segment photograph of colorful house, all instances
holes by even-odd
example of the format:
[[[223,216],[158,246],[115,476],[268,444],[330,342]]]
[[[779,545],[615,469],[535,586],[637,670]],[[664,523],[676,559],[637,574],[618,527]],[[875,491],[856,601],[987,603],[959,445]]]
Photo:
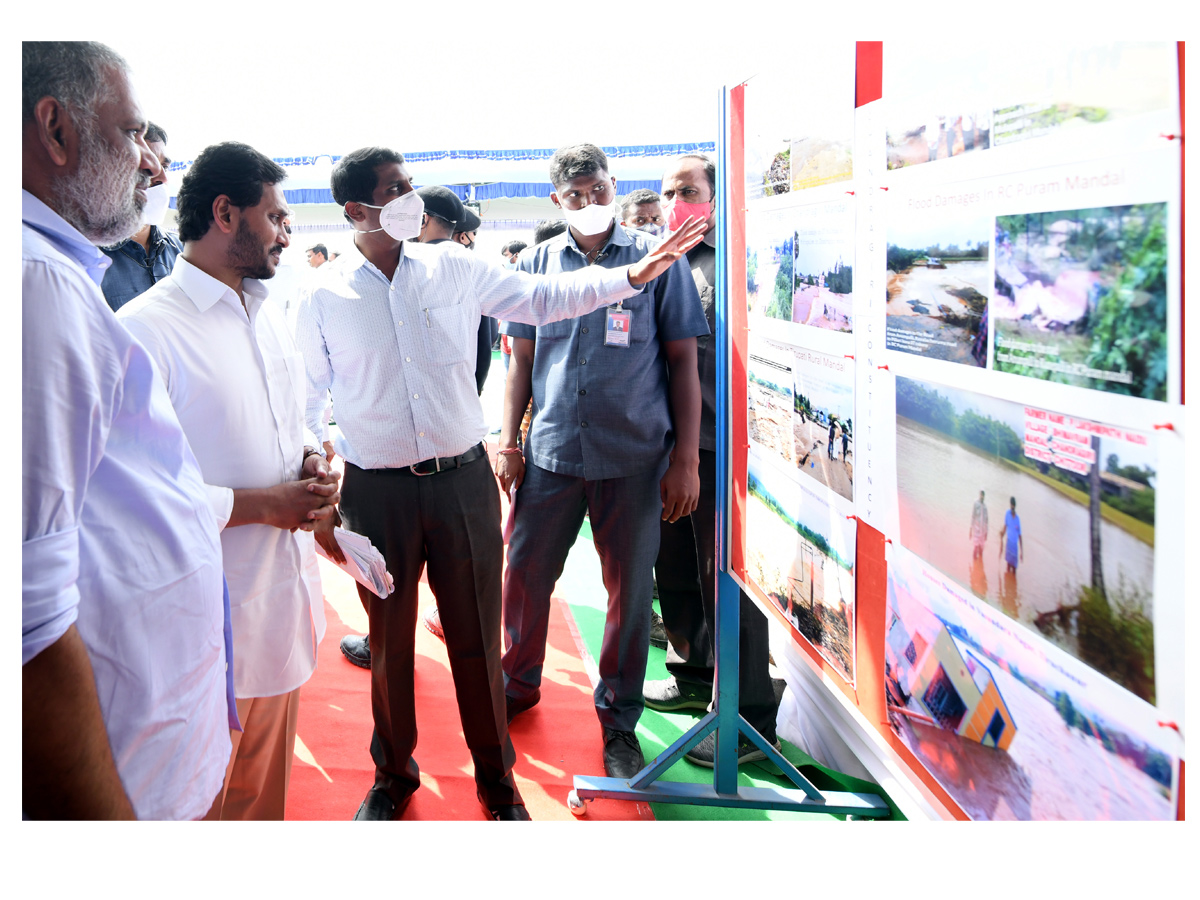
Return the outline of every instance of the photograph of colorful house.
[[[887,659],[894,682],[908,708],[896,712],[916,711],[920,718],[928,717],[930,723],[986,746],[1007,750],[1017,732],[1016,725],[987,663],[971,647],[954,637],[942,622],[929,614],[921,624],[901,621],[893,609],[887,643]]]

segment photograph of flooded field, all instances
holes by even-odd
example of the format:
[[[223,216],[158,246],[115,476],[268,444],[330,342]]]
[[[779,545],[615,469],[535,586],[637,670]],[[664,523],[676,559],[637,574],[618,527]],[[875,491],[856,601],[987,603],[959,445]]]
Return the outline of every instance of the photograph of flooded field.
[[[854,208],[851,203],[840,200],[795,208],[793,215],[794,234],[793,277],[790,320],[807,326],[848,333],[853,331],[853,267],[855,248],[855,229]]]
[[[752,442],[779,457],[790,466],[795,466],[795,451],[792,420],[794,407],[793,376],[790,367],[784,362],[751,352],[748,370],[748,430]]]
[[[849,501],[853,502],[854,450],[854,373],[849,361],[843,357],[797,347],[791,349],[794,407],[792,424],[795,443],[795,461],[800,472],[832,490]]]
[[[898,506],[901,543],[982,601],[1038,633],[1071,655],[1150,703],[1155,703],[1154,611],[1156,436],[1133,432],[987,396],[900,377],[896,384]]]
[[[1166,203],[1143,204],[998,216],[995,227],[996,253],[995,291],[991,305],[995,334],[994,368],[1035,378],[1117,393],[1165,401],[1167,378],[1167,280]]]
[[[1109,42],[1031,41],[1016,42],[1007,54],[1002,76],[996,83],[994,119],[994,146],[1044,136],[1060,130],[1081,129],[1170,108],[1178,75],[1174,42]]]
[[[1176,814],[1172,790],[1181,743],[1174,732],[1161,726],[1155,709],[978,602],[912,554],[898,548],[889,561],[885,680],[889,724],[900,739],[967,814],[978,820],[1170,820]]]
[[[853,565],[855,540],[853,527],[847,528],[845,516],[812,492],[794,483],[768,465],[751,457],[746,514],[746,554],[749,577],[787,618],[795,634],[807,640],[846,681],[854,681],[855,598]]]
[[[964,218],[946,213],[940,216],[922,215],[916,219],[889,224],[887,261],[886,348],[978,367],[986,367],[989,264],[989,249],[992,221],[989,217]]]

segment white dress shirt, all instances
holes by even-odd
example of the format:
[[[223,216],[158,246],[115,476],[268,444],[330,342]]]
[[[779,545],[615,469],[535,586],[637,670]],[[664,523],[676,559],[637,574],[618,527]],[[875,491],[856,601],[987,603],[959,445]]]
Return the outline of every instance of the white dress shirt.
[[[204,814],[221,786],[231,750],[226,692],[221,547],[199,468],[147,352],[115,319],[98,286],[110,260],[46,205],[27,192],[23,193],[22,302],[22,665],[55,642],[75,623],[91,659],[101,711],[120,778],[139,819],[194,819]]]
[[[482,441],[488,430],[474,379],[479,322],[482,313],[501,320],[538,324],[574,317],[642,292],[628,283],[628,267],[609,269],[597,267],[552,277],[534,276],[491,265],[455,243],[426,244],[405,241],[397,268],[390,281],[354,247],[338,258],[338,267],[322,266],[312,287],[301,296],[296,338],[308,373],[307,423],[322,441],[329,434],[323,416],[331,390],[341,435],[333,444],[341,457],[361,468],[397,468],[434,458],[456,456]]]
[[[317,646],[325,631],[323,600],[312,534],[260,524],[225,527],[233,506],[233,489],[270,487],[300,478],[304,445],[320,446],[304,426],[305,372],[280,308],[268,301],[264,283],[251,279],[244,280],[245,309],[237,293],[180,256],[171,275],[121,308],[117,318],[151,351],[209,488],[213,510],[220,524],[225,573],[229,585],[234,643],[234,688],[238,698],[274,696],[292,691],[308,680],[316,666]]]

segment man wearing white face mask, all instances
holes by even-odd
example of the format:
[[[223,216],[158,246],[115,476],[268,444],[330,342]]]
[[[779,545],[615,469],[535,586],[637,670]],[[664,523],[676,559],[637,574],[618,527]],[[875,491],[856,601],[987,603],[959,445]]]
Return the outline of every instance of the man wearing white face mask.
[[[167,171],[171,161],[165,151],[167,136],[165,130],[153,122],[148,122],[145,141],[161,163],[161,173],[152,177],[140,228],[133,236],[113,246],[101,248],[113,261],[103,277],[101,289],[109,306],[114,312],[130,300],[147,290],[171,272],[176,258],[182,251],[182,245],[175,236],[161,229],[169,201],[167,182]]]
[[[415,758],[414,645],[419,583],[424,568],[438,604],[465,740],[472,754],[478,797],[489,819],[529,820],[512,772],[516,756],[507,729],[500,658],[500,583],[503,554],[499,495],[483,441],[488,429],[474,381],[477,331],[481,314],[532,324],[563,319],[636,296],[700,238],[704,227],[685,227],[633,265],[543,279],[503,269],[448,243],[431,244],[408,241],[420,232],[424,202],[413,189],[402,154],[372,146],[348,153],[334,167],[330,189],[355,231],[354,242],[330,277],[312,285],[301,300],[297,333],[308,376],[307,421],[323,440],[328,429],[321,416],[332,393],[341,433],[333,447],[346,460],[340,513],[349,528],[367,536],[383,554],[395,584],[395,592],[385,599],[359,588],[369,619],[369,648],[372,689],[374,782],[354,818],[361,820],[399,819],[421,780]],[[315,533],[331,556],[340,554],[330,526]]]
[[[675,521],[690,515],[699,493],[697,470],[700,392],[696,360],[696,338],[709,332],[691,274],[680,259],[637,298],[569,320],[533,327],[505,321],[503,328],[514,340],[506,393],[497,470],[504,488],[518,487],[503,598],[504,629],[509,642],[503,660],[509,719],[539,703],[552,592],[587,511],[608,594],[606,624],[593,699],[602,731],[604,771],[611,777],[631,779],[645,762],[634,730],[642,712],[651,614],[652,569],[658,548],[660,519]],[[560,148],[551,160],[552,201],[563,210],[569,230],[521,255],[520,271],[555,273],[623,265],[653,252],[660,240],[616,223],[615,179],[608,172],[606,155],[592,143]],[[531,395],[534,413],[523,455],[516,442],[519,423]]]

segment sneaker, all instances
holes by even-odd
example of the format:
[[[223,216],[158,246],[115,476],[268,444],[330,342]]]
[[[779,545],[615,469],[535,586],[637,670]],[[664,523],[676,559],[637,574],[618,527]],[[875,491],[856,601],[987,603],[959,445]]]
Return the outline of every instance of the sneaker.
[[[705,738],[685,754],[685,758],[698,765],[708,768],[713,768],[715,764],[715,741],[716,731],[709,733]],[[744,736],[739,735],[737,750],[737,765],[767,759],[766,754],[760,750]],[[770,742],[774,748],[781,751],[781,745],[776,737]]]
[[[636,735],[631,731],[621,731],[601,727],[604,742],[603,753],[604,771],[609,777],[628,780],[634,777],[646,764]]]
[[[712,699],[712,687],[701,687],[685,683],[680,685],[673,676],[666,679],[645,682],[643,691],[645,706],[656,711],[672,712],[687,709],[707,710]]]
[[[649,641],[650,645],[661,649],[666,649],[668,641],[663,621],[661,617],[657,612],[652,610],[649,637]]]
[[[371,666],[371,659],[369,643],[369,635],[358,636],[354,635],[347,635],[342,638],[339,646],[342,653],[350,663],[369,670]]]
[[[505,696],[506,712],[506,719],[510,724],[514,718],[521,713],[535,706],[540,700],[540,688],[525,698],[519,699],[506,694]]]
[[[444,634],[440,620],[440,614],[437,606],[434,604],[426,608],[422,620],[424,625],[427,630],[444,643],[445,641]]]

